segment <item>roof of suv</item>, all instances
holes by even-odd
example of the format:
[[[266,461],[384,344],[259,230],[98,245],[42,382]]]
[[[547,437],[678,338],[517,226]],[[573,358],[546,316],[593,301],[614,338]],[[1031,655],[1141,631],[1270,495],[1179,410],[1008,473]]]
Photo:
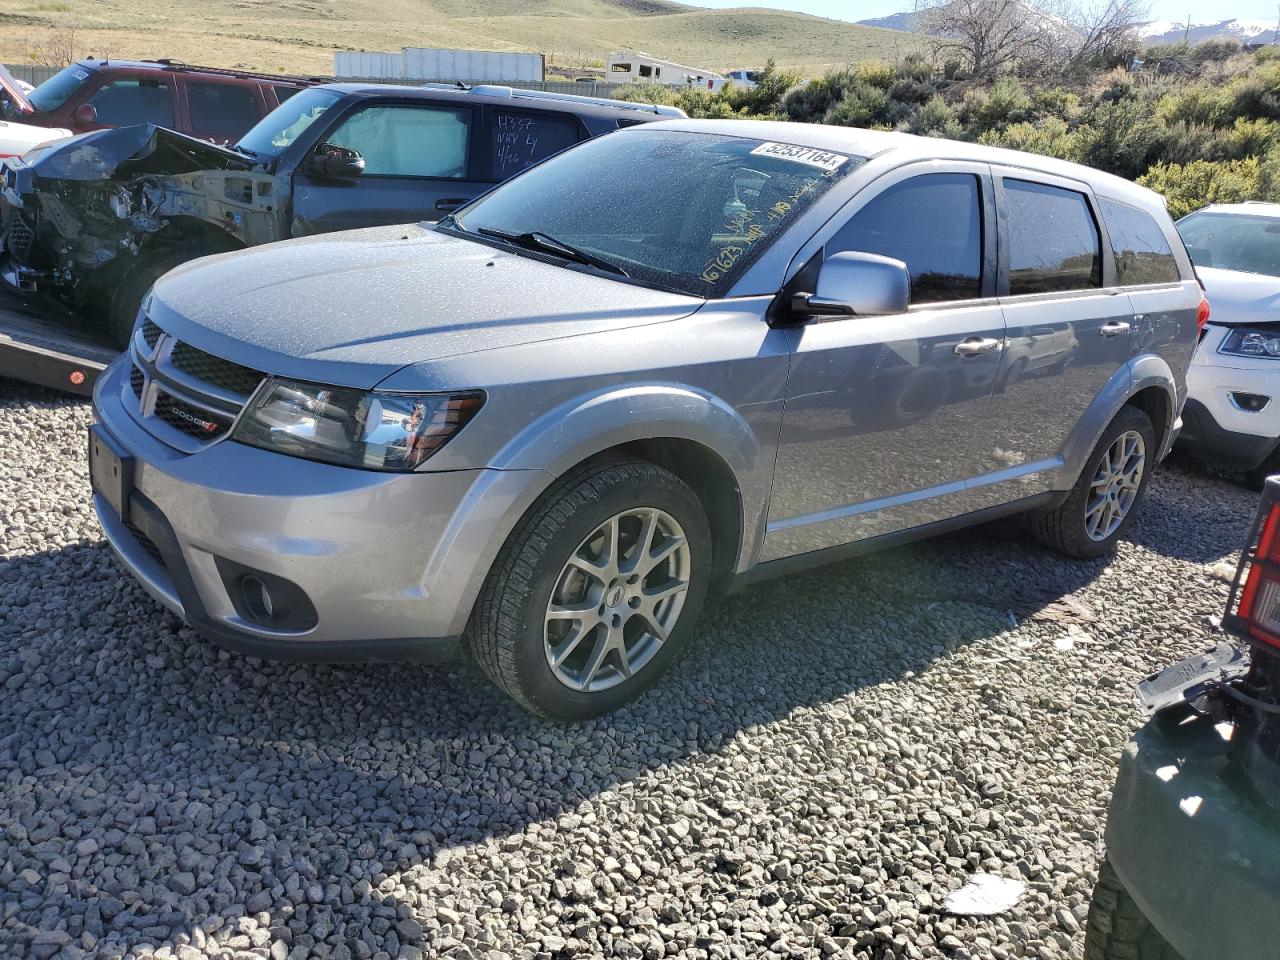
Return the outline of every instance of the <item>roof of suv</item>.
[[[194,65],[171,59],[145,60],[127,60],[107,58],[100,59],[89,57],[77,61],[77,65],[97,71],[115,68],[123,68],[133,70],[150,70],[189,73],[259,79],[272,82],[280,82],[300,84],[313,84],[326,82],[327,78],[264,73],[253,71]]]
[[[502,85],[486,84],[471,86],[437,83],[418,85],[402,85],[375,83],[344,82],[325,84],[325,88],[344,94],[359,96],[394,96],[472,100],[478,99],[487,103],[518,103],[520,107],[564,110],[571,108],[578,113],[613,116],[641,114],[656,115],[669,118],[685,118],[684,110],[669,106],[521,89]]]
[[[662,122],[658,128],[764,139],[871,158],[893,153],[904,162],[920,160],[960,160],[1012,166],[1086,182],[1100,192],[1143,208],[1164,211],[1166,202],[1160,194],[1119,177],[1080,164],[1031,153],[953,140],[840,126],[779,121],[736,120],[675,120]]]

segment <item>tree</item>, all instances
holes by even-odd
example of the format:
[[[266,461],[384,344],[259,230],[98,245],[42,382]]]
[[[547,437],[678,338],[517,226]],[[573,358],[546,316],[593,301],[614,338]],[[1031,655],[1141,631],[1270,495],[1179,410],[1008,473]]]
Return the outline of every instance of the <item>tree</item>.
[[[1075,0],[1065,0],[1055,12],[1058,18],[1074,27],[1077,32],[1075,42],[1068,40],[1064,67],[1076,70],[1092,67],[1108,68],[1127,65],[1142,47],[1139,29],[1149,18],[1149,6],[1146,0],[1098,0],[1079,2]]]
[[[1028,16],[1028,12],[1037,13],[1025,0],[919,0],[916,10],[917,29],[931,37],[935,53],[940,59],[958,58],[975,77],[986,79],[998,73],[1034,59],[1045,45],[1045,32],[1039,16]]]

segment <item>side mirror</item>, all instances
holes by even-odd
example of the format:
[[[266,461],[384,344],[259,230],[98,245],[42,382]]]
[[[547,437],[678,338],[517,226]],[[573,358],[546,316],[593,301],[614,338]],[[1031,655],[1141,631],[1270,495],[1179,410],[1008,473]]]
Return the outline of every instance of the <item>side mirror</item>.
[[[84,103],[74,109],[72,116],[73,122],[82,125],[94,124],[98,122],[98,113],[96,109],[92,104]]]
[[[365,161],[359,152],[350,148],[323,143],[308,159],[305,166],[305,174],[324,179],[352,179],[361,176],[365,169]]]
[[[902,261],[874,254],[858,252],[841,252],[822,262],[814,293],[796,293],[792,299],[792,309],[798,316],[872,316],[898,314],[906,311],[910,301],[910,277],[908,269]]]

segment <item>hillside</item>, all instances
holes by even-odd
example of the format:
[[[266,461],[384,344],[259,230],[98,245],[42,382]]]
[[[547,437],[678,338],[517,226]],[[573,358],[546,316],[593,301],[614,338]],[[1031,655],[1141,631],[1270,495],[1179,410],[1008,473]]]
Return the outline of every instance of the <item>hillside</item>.
[[[772,55],[784,67],[817,73],[826,67],[872,57],[891,58],[915,47],[917,41],[910,35],[799,14],[755,8],[716,10],[691,7],[665,0],[284,0],[0,0],[0,62],[30,62],[32,52],[64,41],[73,29],[75,56],[172,57],[192,62],[306,73],[329,73],[334,49],[396,50],[403,46],[435,46],[544,52],[555,63],[571,68],[600,62],[610,49],[638,48],[660,57],[715,69],[761,65]]]

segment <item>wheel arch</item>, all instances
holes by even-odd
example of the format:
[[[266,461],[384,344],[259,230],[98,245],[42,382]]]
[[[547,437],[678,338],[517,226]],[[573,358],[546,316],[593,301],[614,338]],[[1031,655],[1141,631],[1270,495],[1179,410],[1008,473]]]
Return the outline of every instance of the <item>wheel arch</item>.
[[[1124,406],[1133,404],[1151,417],[1156,434],[1157,459],[1162,459],[1168,451],[1178,404],[1177,380],[1167,362],[1156,354],[1144,354],[1131,360],[1115,372],[1090,405],[1063,447],[1063,465],[1057,489],[1069,489],[1074,485],[1103,432]]]

